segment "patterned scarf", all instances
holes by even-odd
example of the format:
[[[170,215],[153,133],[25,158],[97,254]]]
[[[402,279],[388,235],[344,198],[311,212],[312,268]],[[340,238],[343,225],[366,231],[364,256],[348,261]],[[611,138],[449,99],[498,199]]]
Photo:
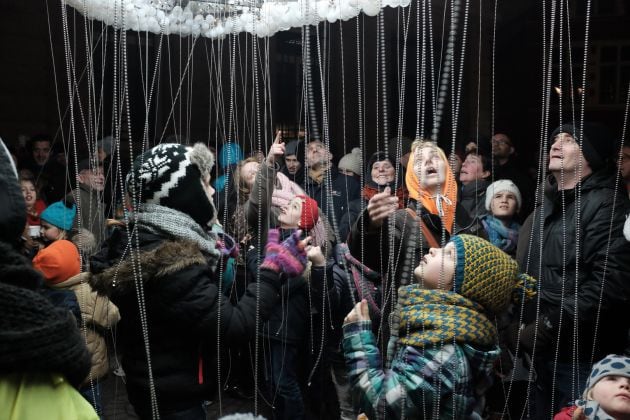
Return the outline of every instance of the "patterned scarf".
[[[145,203],[141,205],[136,213],[132,214],[131,221],[137,226],[152,233],[165,235],[177,239],[189,240],[198,244],[200,248],[206,255],[210,268],[214,270],[221,254],[217,246],[217,240],[216,233],[212,232],[208,233],[194,220],[188,215],[182,212],[161,205]]]
[[[518,241],[519,230],[521,226],[513,220],[507,228],[500,220],[493,216],[488,214],[480,217],[481,221],[485,229],[488,234],[488,238],[491,243],[505,252],[511,254],[515,252]]]
[[[450,291],[421,289],[418,284],[400,287],[398,304],[400,312],[399,337],[399,342],[405,345],[417,347],[422,347],[455,342],[483,346],[488,346],[497,342],[497,332],[492,322],[484,315],[482,306],[456,293]]]

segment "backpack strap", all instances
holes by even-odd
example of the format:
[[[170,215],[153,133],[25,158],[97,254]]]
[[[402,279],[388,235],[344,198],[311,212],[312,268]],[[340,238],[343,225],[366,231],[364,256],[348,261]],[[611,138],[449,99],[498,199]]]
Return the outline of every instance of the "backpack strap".
[[[431,231],[426,225],[422,217],[418,217],[415,211],[407,206],[406,210],[412,218],[418,222],[420,229],[421,227],[422,234],[428,244],[432,248],[440,248],[440,245]]]

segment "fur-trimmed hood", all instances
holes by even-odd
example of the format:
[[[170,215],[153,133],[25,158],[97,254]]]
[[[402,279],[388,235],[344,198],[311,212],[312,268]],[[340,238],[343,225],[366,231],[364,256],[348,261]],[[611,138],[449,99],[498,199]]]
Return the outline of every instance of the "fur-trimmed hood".
[[[101,295],[124,294],[135,291],[134,269],[140,269],[144,283],[161,279],[194,265],[207,265],[208,261],[197,244],[191,241],[179,240],[167,240],[157,247],[150,250],[141,250],[134,264],[129,254],[124,255],[122,260],[98,274],[94,274],[90,280],[90,284],[95,291]]]

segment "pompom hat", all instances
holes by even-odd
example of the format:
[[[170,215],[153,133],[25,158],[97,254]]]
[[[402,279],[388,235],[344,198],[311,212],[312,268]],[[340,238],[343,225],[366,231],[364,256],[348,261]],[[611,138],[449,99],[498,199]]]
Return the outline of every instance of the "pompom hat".
[[[350,171],[359,176],[362,174],[361,167],[362,157],[361,148],[353,148],[351,152],[342,157],[338,164],[338,168],[343,170]]]
[[[68,207],[61,201],[50,204],[40,215],[40,219],[58,228],[66,231],[71,230],[73,225],[76,214],[76,205],[72,203],[72,207]]]
[[[214,155],[204,144],[198,143],[191,147],[179,144],[168,143],[156,146],[136,158],[132,168],[126,179],[127,188],[131,196],[136,196],[141,204],[156,204],[180,211],[188,215],[203,227],[216,218],[216,211],[211,199],[202,185],[204,178],[209,178],[214,164]]]
[[[518,265],[510,256],[484,239],[471,235],[454,235],[450,240],[455,245],[456,253],[456,262],[454,284],[454,291],[482,305],[486,310],[496,314],[505,309],[511,300],[527,299],[535,295],[535,279],[525,274],[519,272]]]

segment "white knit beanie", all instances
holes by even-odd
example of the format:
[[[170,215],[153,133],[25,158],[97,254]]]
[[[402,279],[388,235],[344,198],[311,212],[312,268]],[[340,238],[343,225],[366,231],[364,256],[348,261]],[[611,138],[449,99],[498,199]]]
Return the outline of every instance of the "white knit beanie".
[[[630,241],[630,217],[627,217],[625,222],[623,232],[625,237],[627,241]]]
[[[503,180],[498,180],[491,184],[486,190],[485,205],[487,211],[490,211],[491,201],[495,194],[505,191],[511,192],[515,195],[517,203],[517,211],[519,211],[522,203],[522,199],[520,191],[516,185],[510,180],[502,179]]]
[[[361,167],[362,154],[360,148],[356,147],[352,149],[351,153],[347,154],[341,158],[337,168],[352,172],[358,176],[362,174]]]

